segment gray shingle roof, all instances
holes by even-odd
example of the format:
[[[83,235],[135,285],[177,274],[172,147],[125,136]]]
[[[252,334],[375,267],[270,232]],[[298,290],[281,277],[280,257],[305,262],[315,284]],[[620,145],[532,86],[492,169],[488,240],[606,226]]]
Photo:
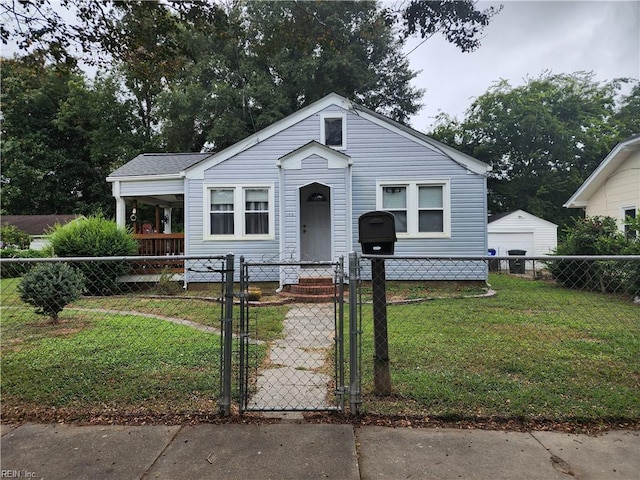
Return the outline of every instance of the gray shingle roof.
[[[189,167],[211,156],[211,153],[144,153],[139,155],[121,167],[112,172],[108,177],[146,176],[151,175],[166,175],[177,174]]]

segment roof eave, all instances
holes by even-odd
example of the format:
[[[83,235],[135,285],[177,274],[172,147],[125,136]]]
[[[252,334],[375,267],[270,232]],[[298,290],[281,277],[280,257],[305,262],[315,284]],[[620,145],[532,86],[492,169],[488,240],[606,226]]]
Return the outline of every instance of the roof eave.
[[[637,151],[640,146],[640,135],[636,135],[618,143],[603,160],[587,179],[586,179],[578,189],[563,206],[566,208],[582,208],[586,207],[589,199],[592,195],[602,184],[607,179],[602,176],[610,170],[615,170],[618,163],[624,161],[631,152]]]
[[[183,178],[185,177],[185,171],[181,171],[181,172],[174,174],[143,175],[121,176],[116,177],[110,176],[106,177],[106,182],[125,181],[137,181],[160,180],[171,180]]]

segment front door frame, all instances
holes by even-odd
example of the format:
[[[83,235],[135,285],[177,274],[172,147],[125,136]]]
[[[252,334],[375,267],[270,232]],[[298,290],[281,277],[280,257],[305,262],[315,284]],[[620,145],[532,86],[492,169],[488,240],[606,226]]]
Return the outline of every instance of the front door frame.
[[[299,213],[298,232],[298,248],[300,261],[332,261],[334,252],[333,231],[333,218],[332,197],[333,191],[330,185],[319,182],[313,182],[302,186],[298,190],[298,209]],[[309,214],[309,210],[312,206],[314,202],[309,200],[309,197],[315,193],[325,196],[325,200],[317,203],[325,206],[323,214],[326,218],[319,218]],[[305,240],[305,236],[312,234],[316,234],[321,231],[321,238],[319,242]],[[310,225],[309,220],[314,220],[316,225]]]

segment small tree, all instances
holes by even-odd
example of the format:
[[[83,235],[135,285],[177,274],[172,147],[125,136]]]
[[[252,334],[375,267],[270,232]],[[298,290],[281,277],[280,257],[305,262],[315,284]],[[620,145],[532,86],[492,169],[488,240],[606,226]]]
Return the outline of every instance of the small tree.
[[[55,255],[61,257],[72,257],[76,256],[93,257],[111,257],[135,255],[137,251],[137,243],[131,234],[125,229],[117,226],[115,222],[108,220],[101,216],[94,216],[80,219],[55,228],[51,235],[50,241]],[[94,295],[107,295],[115,293],[118,289],[118,277],[125,275],[129,272],[129,265],[126,261],[97,262],[84,262],[77,265],[85,277],[87,293]]]
[[[36,266],[24,275],[18,289],[21,300],[35,307],[38,314],[49,316],[53,324],[57,323],[59,314],[65,306],[79,298],[84,288],[84,279],[78,271],[66,263],[47,263]]]

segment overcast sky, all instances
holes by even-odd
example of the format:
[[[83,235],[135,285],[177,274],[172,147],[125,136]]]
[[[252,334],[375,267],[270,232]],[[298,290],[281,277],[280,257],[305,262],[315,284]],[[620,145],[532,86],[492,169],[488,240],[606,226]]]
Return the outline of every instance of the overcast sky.
[[[408,55],[412,69],[422,71],[414,81],[415,86],[426,89],[422,102],[424,106],[420,113],[411,119],[412,126],[419,131],[429,130],[437,114],[442,111],[461,120],[475,97],[482,95],[496,80],[505,79],[513,86],[522,85],[527,77],[537,77],[546,70],[556,73],[593,72],[597,81],[607,81],[620,77],[640,78],[640,0],[612,0],[606,1],[584,0],[563,1],[559,0],[502,0],[501,2],[479,1],[478,8],[503,5],[503,10],[492,19],[490,25],[486,28],[480,49],[470,53],[463,53],[440,36],[433,36]],[[408,52],[418,45],[421,40],[413,38],[404,50]],[[2,54],[7,55],[12,50],[2,46]]]
[[[527,76],[536,77],[547,70],[557,73],[572,73],[578,71],[592,71],[597,81],[606,81],[621,77],[640,78],[640,1],[544,1],[504,0],[500,2],[478,2],[478,8],[501,4],[505,6],[485,30],[481,47],[473,53],[463,53],[440,37],[431,38],[408,56],[413,70],[423,70],[415,80],[415,86],[427,89],[423,99],[424,109],[410,121],[413,127],[421,131],[428,130],[438,112],[444,112],[461,119],[475,97],[483,94],[496,80],[507,79],[512,86],[523,85]],[[419,42],[415,42],[405,50],[408,51]]]

